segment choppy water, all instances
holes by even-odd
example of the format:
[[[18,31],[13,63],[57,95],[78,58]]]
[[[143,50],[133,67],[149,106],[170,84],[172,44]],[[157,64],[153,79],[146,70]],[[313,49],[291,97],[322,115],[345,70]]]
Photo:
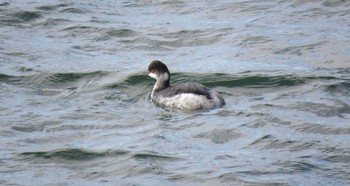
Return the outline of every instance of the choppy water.
[[[129,1],[119,2],[104,0],[79,2],[64,0],[40,1],[36,0],[26,1],[0,1],[0,158],[0,185],[350,185],[350,2],[342,0],[332,1],[274,1],[270,0],[260,1]],[[202,113],[184,113],[156,107],[148,100],[154,81],[143,75],[149,63],[155,58],[166,62],[173,73],[172,83],[192,81],[200,82],[220,92],[228,103],[225,107]]]

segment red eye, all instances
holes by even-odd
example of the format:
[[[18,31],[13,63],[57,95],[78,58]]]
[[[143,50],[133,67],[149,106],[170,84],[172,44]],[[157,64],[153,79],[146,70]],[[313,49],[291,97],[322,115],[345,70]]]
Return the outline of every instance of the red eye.
[[[151,69],[150,72],[153,73],[156,71],[153,69]]]

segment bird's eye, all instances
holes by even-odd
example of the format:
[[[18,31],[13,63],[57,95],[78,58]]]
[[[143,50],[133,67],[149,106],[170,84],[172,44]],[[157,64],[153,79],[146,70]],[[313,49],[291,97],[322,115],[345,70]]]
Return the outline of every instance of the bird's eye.
[[[156,71],[153,69],[151,69],[150,72],[153,73]]]

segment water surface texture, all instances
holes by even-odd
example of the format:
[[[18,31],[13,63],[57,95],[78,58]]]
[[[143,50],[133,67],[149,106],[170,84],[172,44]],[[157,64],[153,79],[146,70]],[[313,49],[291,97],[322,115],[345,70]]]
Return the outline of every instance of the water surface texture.
[[[286,1],[270,0],[158,1],[140,0],[124,1],[95,0],[81,1],[59,0],[44,1],[34,0],[25,1],[12,0],[0,2],[0,185],[112,185],[331,185],[350,185],[350,2],[345,0],[298,0]],[[150,62],[156,59],[165,62],[172,73],[172,83],[192,81],[199,82],[220,92],[228,103],[225,107],[205,112],[187,113],[157,107],[150,102],[150,94],[154,81],[144,75]]]

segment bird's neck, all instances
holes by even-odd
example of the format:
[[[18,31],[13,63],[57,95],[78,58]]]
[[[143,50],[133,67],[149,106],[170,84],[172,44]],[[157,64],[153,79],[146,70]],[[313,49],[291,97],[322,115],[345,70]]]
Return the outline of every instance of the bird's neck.
[[[170,75],[167,73],[163,74],[157,79],[157,80],[153,88],[152,94],[151,96],[153,97],[155,93],[159,92],[160,91],[169,87],[170,85]]]

